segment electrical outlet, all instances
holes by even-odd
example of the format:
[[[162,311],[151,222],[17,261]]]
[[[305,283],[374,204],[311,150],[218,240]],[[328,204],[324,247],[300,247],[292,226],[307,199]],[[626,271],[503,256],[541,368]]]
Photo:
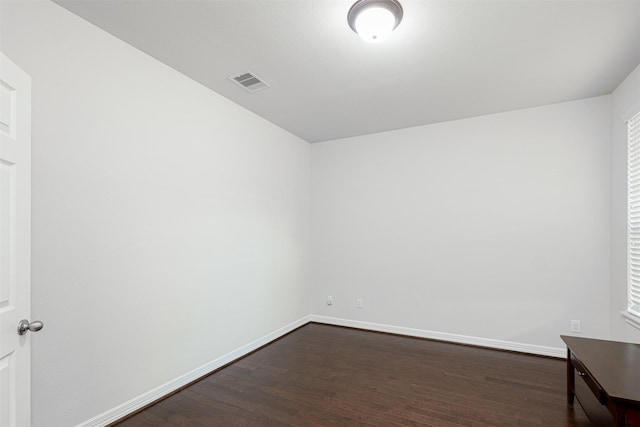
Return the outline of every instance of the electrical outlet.
[[[359,298],[357,300],[357,308],[362,309],[363,307],[363,299]]]
[[[571,320],[571,332],[580,333],[581,331],[581,321],[579,320]]]
[[[333,300],[332,296],[328,296],[327,299],[327,305],[331,306],[333,304]]]

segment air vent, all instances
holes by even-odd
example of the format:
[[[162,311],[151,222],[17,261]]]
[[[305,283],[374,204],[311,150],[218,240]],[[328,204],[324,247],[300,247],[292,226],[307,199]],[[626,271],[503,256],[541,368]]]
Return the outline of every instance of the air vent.
[[[253,93],[266,88],[270,87],[270,85],[260,78],[254,73],[249,70],[245,70],[237,74],[227,78],[249,92]]]

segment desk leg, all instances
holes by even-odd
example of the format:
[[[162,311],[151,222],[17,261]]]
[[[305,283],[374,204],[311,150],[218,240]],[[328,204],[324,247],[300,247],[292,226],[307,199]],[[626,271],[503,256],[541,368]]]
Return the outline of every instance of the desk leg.
[[[621,407],[616,407],[613,414],[613,426],[616,427],[625,427],[626,425],[626,409]]]
[[[574,368],[571,361],[571,351],[568,347],[567,352],[567,359],[566,363],[567,371],[567,401],[571,406],[574,402],[575,378]]]

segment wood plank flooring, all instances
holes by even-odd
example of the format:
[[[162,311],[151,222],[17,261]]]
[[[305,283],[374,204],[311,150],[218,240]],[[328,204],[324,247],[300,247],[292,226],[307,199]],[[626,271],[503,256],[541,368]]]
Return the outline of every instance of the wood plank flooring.
[[[565,360],[560,360],[316,324],[304,326],[279,340],[119,423],[117,427],[231,426],[486,426],[590,426],[589,421],[579,404],[567,406],[565,394]]]

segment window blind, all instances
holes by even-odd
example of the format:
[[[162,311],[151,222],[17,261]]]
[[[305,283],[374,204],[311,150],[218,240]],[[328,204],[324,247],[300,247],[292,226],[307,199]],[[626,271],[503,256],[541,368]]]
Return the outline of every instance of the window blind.
[[[628,137],[628,252],[628,312],[640,317],[640,112],[632,117],[627,123]]]

